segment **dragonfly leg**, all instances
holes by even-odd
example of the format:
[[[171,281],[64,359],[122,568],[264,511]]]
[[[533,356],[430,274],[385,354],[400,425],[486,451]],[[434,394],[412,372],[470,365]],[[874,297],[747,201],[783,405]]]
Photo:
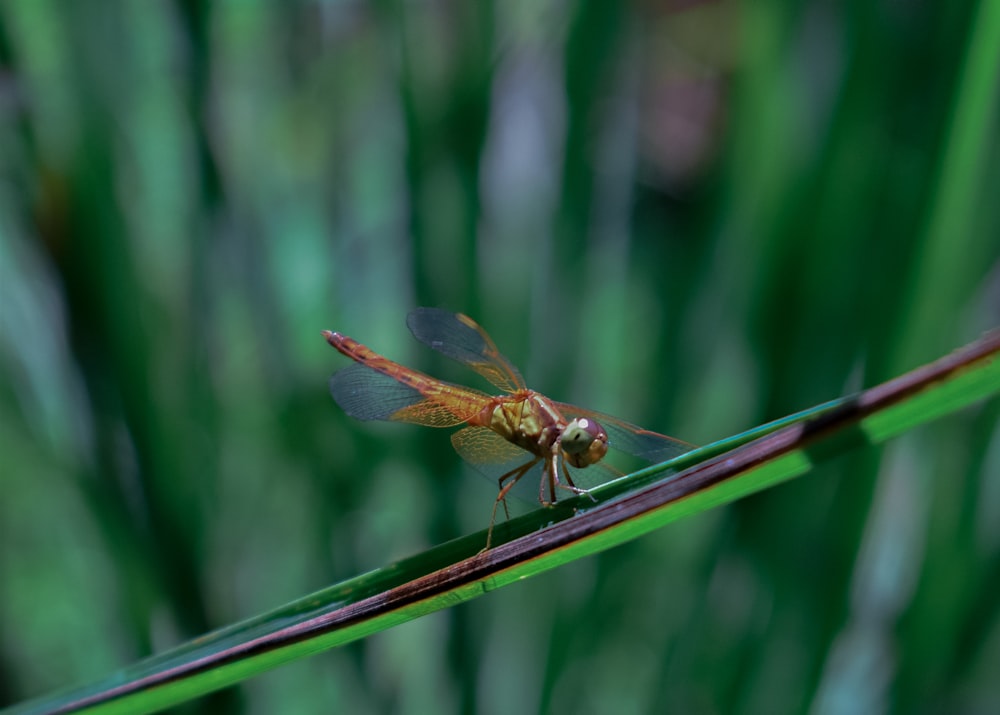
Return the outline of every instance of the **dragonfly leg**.
[[[543,506],[550,506],[557,502],[556,488],[564,489],[576,495],[584,495],[596,503],[596,500],[587,489],[579,488],[574,483],[565,461],[560,461],[554,456],[546,463],[545,476],[540,485],[539,500]],[[549,500],[545,500],[545,489],[548,484]],[[559,475],[560,469],[565,480],[560,480]]]
[[[493,507],[487,537],[486,545],[480,554],[490,549],[492,533],[495,524],[497,508],[502,503],[503,503],[507,519],[509,519],[509,512],[506,501],[506,497],[509,492],[523,476],[537,464],[540,458],[537,458],[521,466],[502,475],[498,480],[499,492]]]
[[[561,467],[566,484],[556,480],[557,485],[562,488],[572,492],[578,495],[586,495],[591,501],[596,503],[596,499],[592,495],[589,490],[577,487],[573,481],[569,470],[564,460],[561,464]]]
[[[557,457],[554,455],[547,459],[544,472],[545,478],[540,482],[539,497],[540,503],[544,506],[551,506],[556,500],[555,485],[559,482],[556,465]],[[549,497],[547,502],[545,498],[545,488],[546,484],[548,485]]]

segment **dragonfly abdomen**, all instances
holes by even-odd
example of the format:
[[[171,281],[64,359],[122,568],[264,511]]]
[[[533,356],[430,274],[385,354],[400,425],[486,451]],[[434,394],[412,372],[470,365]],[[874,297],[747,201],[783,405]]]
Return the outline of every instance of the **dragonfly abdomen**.
[[[408,368],[404,369],[397,363],[377,353],[354,339],[336,332],[326,331],[324,335],[329,343],[344,355],[369,368],[386,375],[426,396],[442,392],[441,387],[449,385],[419,371]]]

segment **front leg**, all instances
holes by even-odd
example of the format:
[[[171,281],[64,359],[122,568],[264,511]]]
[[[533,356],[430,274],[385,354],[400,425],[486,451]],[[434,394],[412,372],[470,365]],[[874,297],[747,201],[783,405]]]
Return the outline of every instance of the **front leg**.
[[[544,478],[540,480],[539,493],[539,501],[543,506],[548,507],[555,503],[557,500],[555,488],[559,483],[557,462],[558,460],[558,452],[553,448],[553,452],[545,458],[544,471]],[[548,484],[549,500],[545,500],[545,488]]]
[[[565,461],[559,459],[558,449],[554,449],[552,455],[546,459],[545,468],[545,477],[540,484],[539,500],[543,506],[550,506],[557,501],[556,491],[557,487],[571,492],[576,495],[587,495],[592,501],[596,501],[588,490],[577,487],[573,481]],[[544,500],[546,483],[548,485],[549,495],[549,501]],[[565,479],[565,484],[559,477],[560,468]]]
[[[564,460],[561,465],[566,484],[559,483],[560,487],[568,490],[578,495],[586,495],[592,502],[597,503],[595,497],[586,489],[577,487],[573,481],[569,470]]]

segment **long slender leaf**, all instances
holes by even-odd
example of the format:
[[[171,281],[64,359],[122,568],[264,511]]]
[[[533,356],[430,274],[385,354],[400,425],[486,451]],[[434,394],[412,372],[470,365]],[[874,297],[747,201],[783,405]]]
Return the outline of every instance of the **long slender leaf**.
[[[25,703],[7,713],[91,712],[96,713],[152,712],[217,690],[292,660],[344,644],[436,610],[453,606],[505,585],[630,540],[680,518],[734,500],[809,471],[816,464],[860,446],[875,444],[1000,392],[1000,331],[994,331],[961,350],[877,387],[761,427],[644,470],[595,490],[596,505],[576,499],[518,518],[496,529],[497,547],[479,554],[486,535],[482,531],[337,585],[250,620],[222,629],[171,651],[140,662],[90,686]]]

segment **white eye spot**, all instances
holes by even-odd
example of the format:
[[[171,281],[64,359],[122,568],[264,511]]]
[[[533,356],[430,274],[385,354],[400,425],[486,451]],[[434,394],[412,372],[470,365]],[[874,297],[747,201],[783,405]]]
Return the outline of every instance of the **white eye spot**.
[[[585,430],[589,429],[589,421],[585,418],[581,418],[577,421],[579,426],[579,427]]]

